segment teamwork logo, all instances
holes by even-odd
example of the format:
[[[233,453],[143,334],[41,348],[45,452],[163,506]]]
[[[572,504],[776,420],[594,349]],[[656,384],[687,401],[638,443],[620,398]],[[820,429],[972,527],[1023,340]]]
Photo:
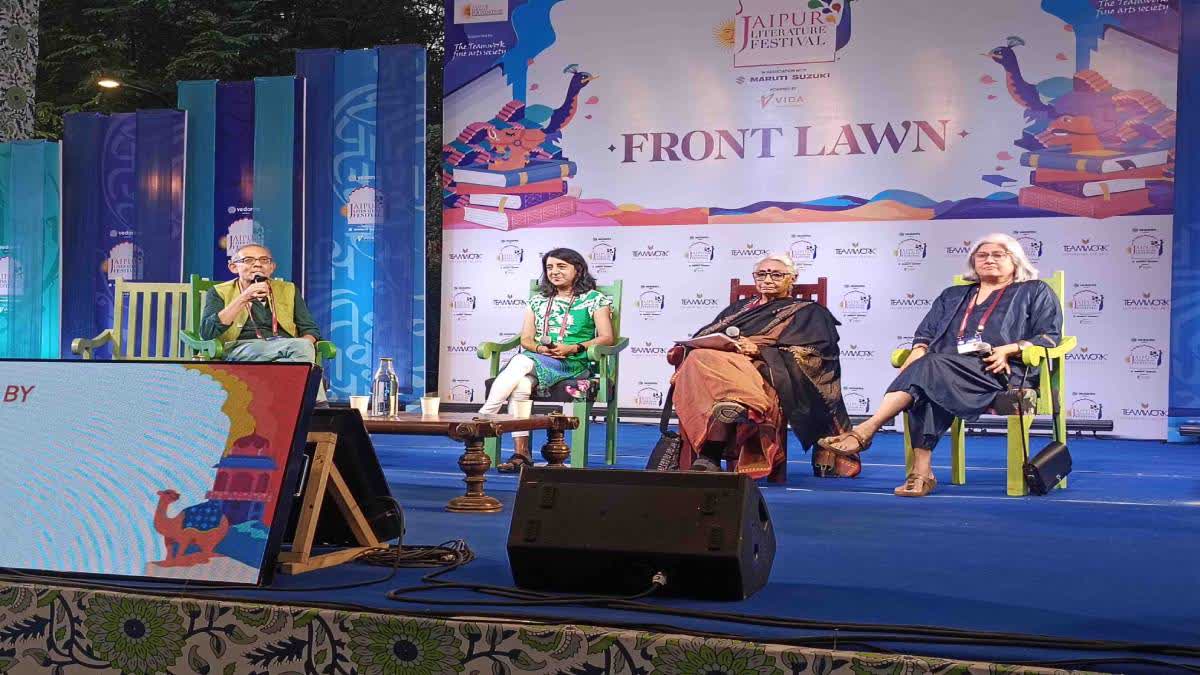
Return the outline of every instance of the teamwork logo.
[[[491,300],[494,307],[501,308],[521,308],[527,306],[527,301],[525,297],[515,295],[510,292],[501,297],[496,297]]]
[[[1064,359],[1068,362],[1089,363],[1107,363],[1108,359],[1108,354],[1094,349],[1087,346],[1079,346],[1077,349],[1064,355]]]
[[[943,256],[947,258],[956,259],[964,259],[970,252],[971,240],[961,240],[944,246],[943,251]]]
[[[667,348],[656,344],[650,341],[645,341],[640,345],[630,345],[630,351],[632,355],[639,356],[666,356]]]
[[[1146,402],[1139,402],[1136,407],[1122,407],[1121,412],[1122,418],[1130,420],[1137,420],[1160,419],[1167,417],[1167,411],[1162,408],[1157,408]]]
[[[455,263],[472,262],[480,262],[483,258],[483,254],[476,252],[464,247],[457,251],[449,251],[447,254],[448,260]]]
[[[1135,310],[1168,310],[1171,301],[1165,297],[1156,295],[1150,292],[1142,292],[1134,297],[1128,297],[1124,299],[1123,304],[1126,309]]]
[[[464,340],[460,340],[456,343],[451,343],[446,346],[447,353],[454,354],[473,354],[477,353],[476,345],[470,344]]]
[[[856,344],[851,344],[840,350],[840,358],[845,361],[873,361],[877,351],[863,347]]]
[[[731,249],[730,256],[736,259],[749,259],[758,260],[768,255],[769,251],[754,244],[748,242],[744,247]]]
[[[680,299],[680,306],[684,309],[713,309],[717,307],[719,303],[716,299],[707,297],[701,292],[697,292],[692,296],[685,296]]]

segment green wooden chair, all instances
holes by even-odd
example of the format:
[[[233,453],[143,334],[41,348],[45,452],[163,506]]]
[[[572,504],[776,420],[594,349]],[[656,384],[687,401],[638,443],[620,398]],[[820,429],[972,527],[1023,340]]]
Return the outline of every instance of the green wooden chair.
[[[217,338],[206,340],[201,339],[199,335],[199,324],[207,291],[219,283],[194,274],[190,278],[189,290],[192,303],[201,310],[197,312],[194,326],[181,332],[180,339],[195,352],[195,358],[203,358],[211,360],[222,360],[224,356],[224,344]],[[336,347],[332,342],[321,340],[315,344],[318,366],[325,360],[335,358],[337,351]]]
[[[571,432],[571,466],[586,467],[592,403],[605,406],[606,444],[606,464],[611,465],[616,462],[616,447],[618,415],[617,402],[618,366],[619,353],[628,346],[628,339],[620,336],[620,312],[623,285],[619,280],[611,284],[599,286],[598,290],[612,298],[612,327],[616,342],[610,346],[594,345],[588,348],[588,356],[595,366],[593,384],[589,391],[595,394],[584,399],[573,399],[557,386],[548,397],[541,398],[534,394],[534,404],[545,402],[566,403],[573,401],[573,415],[580,420],[579,427]],[[489,381],[500,373],[500,355],[519,346],[521,336],[517,335],[504,342],[482,342],[477,349],[478,358],[489,360]],[[500,438],[485,439],[485,452],[494,463],[499,461],[500,449]],[[530,283],[530,296],[538,290],[538,280]]]
[[[118,279],[115,283],[113,319],[113,326],[92,338],[76,338],[71,341],[71,352],[87,360],[93,359],[95,350],[105,345],[112,345],[113,360],[176,360],[193,358],[193,351],[180,338],[182,331],[199,326],[200,311],[190,295],[187,283],[160,283],[128,282]]]
[[[1060,414],[1053,430],[1054,440],[1066,443],[1065,400],[1065,355],[1076,348],[1077,337],[1063,335],[1058,346],[1050,349],[1048,361],[1045,350],[1023,350],[1022,360],[1026,366],[1039,368],[1039,383],[1037,389],[1025,389],[1011,396],[1003,395],[998,397],[992,413],[1007,416],[1007,495],[1022,496],[1028,494],[1022,471],[1030,441],[1030,430],[1035,415],[1052,415],[1052,396],[1058,397]],[[951,482],[957,485],[966,484],[965,444],[966,436],[963,420],[955,419],[949,431],[950,440]],[[1044,280],[1054,291],[1062,309],[1065,295],[1065,273],[1061,270]],[[909,432],[911,420],[906,412],[903,417],[906,473],[911,473],[914,459]],[[900,368],[912,349],[898,349],[893,352],[891,360],[893,367]],[[963,285],[974,283],[955,275],[954,285]],[[1067,488],[1067,479],[1063,478],[1058,485],[1061,490]],[[1017,405],[1024,406],[1023,424]]]

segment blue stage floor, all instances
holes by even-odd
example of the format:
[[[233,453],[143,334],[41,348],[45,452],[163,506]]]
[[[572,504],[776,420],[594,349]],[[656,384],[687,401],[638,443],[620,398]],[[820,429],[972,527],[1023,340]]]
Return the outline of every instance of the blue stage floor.
[[[762,485],[774,523],[779,546],[768,587],[743,603],[711,603],[675,599],[653,600],[666,606],[843,622],[923,625],[1077,638],[1200,646],[1200,446],[1081,438],[1070,441],[1075,466],[1069,489],[1044,497],[1005,497],[1004,440],[1000,434],[968,438],[968,485],[950,486],[945,453],[934,459],[940,483],[936,494],[923,499],[899,499],[890,492],[903,478],[901,436],[884,433],[864,456],[864,475],[854,480],[812,478],[806,455],[794,452],[787,486]],[[447,500],[463,491],[462,475],[455,464],[462,447],[449,440],[430,437],[375,436],[376,448],[395,497],[405,506],[408,544],[432,544],[464,538],[479,557],[449,580],[511,585],[505,546],[517,478],[490,472],[486,491],[505,502],[505,511],[497,514],[453,514],[442,510]],[[278,601],[343,603],[380,610],[410,612],[421,607],[390,602],[384,595],[392,587],[416,584],[423,571],[403,570],[391,581],[348,591],[301,593],[286,590],[369,579],[384,572],[375,566],[350,565],[297,577],[277,577],[272,591],[245,593]],[[712,621],[588,608],[503,609],[506,613],[577,618],[599,624],[652,623],[681,630],[731,633],[764,642],[813,633]],[[1046,660],[1082,655],[1070,650],[1049,652],[930,644],[876,642],[901,652],[995,661]],[[656,426],[622,424],[618,468],[641,468],[658,435]],[[593,437],[592,466],[602,466],[602,438]],[[477,597],[453,590],[428,596],[447,599]],[[497,614],[497,610],[463,608],[462,614]],[[1108,669],[1129,672],[1140,668],[1114,664]]]

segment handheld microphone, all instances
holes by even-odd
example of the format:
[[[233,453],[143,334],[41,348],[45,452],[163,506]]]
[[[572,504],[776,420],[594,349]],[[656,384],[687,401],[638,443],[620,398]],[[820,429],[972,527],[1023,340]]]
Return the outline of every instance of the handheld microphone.
[[[726,336],[736,339],[740,336],[740,329],[736,326],[728,326],[724,332]]]
[[[253,279],[253,283],[260,283],[268,281],[268,278],[262,275],[255,275]],[[269,305],[269,295],[268,298],[254,298],[255,301]]]

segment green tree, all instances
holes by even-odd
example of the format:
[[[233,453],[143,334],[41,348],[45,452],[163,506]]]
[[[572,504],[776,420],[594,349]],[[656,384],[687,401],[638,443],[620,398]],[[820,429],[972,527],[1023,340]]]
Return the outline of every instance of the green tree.
[[[169,0],[42,0],[39,20],[40,54],[36,82],[35,135],[52,140],[62,139],[64,113],[84,111],[111,112],[160,107],[175,100],[176,81],[201,79],[248,80],[256,77],[294,74],[297,50],[321,48],[357,49],[390,44],[422,44],[428,49],[427,103],[427,273],[428,341],[432,382],[436,382],[441,246],[441,194],[440,171],[444,5],[441,0]],[[102,76],[109,76],[150,91],[145,93],[132,89],[100,90],[95,83]]]

